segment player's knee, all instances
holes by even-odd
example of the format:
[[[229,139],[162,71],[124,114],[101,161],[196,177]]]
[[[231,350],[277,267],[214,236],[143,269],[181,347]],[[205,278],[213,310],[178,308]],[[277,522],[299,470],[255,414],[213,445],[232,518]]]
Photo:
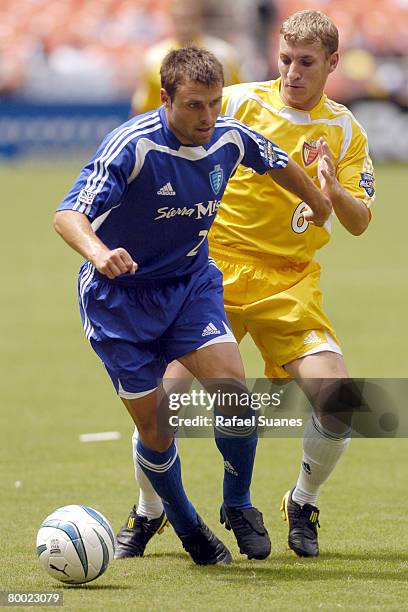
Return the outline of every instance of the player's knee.
[[[361,393],[358,387],[352,379],[342,378],[344,379],[332,379],[328,384],[325,380],[325,385],[315,403],[315,412],[321,424],[328,430],[336,434],[343,435],[351,429],[353,414],[361,407],[362,403]]]
[[[216,412],[233,417],[243,417],[252,415],[252,400],[251,395],[246,386],[242,383],[231,378],[213,380],[207,381],[206,388],[212,398],[213,405]]]
[[[182,365],[179,361],[175,360],[168,365],[163,380],[163,386],[166,394],[169,398],[173,394],[178,394],[189,393],[194,377],[185,366]]]
[[[141,411],[137,412],[133,411],[132,416],[138,429],[140,441],[148,448],[160,452],[164,452],[170,445],[174,437],[174,428],[170,424],[166,407],[165,405],[161,411],[160,405],[155,409],[153,408],[149,411]]]

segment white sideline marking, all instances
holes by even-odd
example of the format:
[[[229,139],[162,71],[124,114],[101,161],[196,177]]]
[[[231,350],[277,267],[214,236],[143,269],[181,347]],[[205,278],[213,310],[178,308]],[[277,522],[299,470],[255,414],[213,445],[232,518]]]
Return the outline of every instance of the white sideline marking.
[[[79,440],[82,442],[108,441],[113,440],[117,440],[121,438],[120,432],[111,431],[113,432],[105,432],[89,433],[79,434]]]

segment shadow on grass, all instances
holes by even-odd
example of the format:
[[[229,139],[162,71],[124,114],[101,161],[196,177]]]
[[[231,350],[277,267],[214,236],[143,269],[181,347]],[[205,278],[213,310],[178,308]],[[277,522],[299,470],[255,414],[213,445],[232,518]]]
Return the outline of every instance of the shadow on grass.
[[[347,561],[370,561],[389,562],[393,563],[398,562],[408,562],[408,552],[406,553],[402,551],[394,551],[387,551],[366,552],[354,553],[341,553],[337,552],[329,553],[324,553],[318,558],[322,560],[333,560],[337,559]]]
[[[289,564],[293,565],[297,564],[318,566],[326,561],[337,560],[346,562],[353,561],[380,562],[398,563],[403,562],[408,562],[408,552],[398,551],[357,552],[351,553],[330,552],[320,554],[319,558],[300,558],[292,552],[288,550],[282,554],[276,553],[269,557],[266,563]],[[138,557],[116,560],[115,563],[120,562],[144,562],[149,560],[170,559],[190,560],[188,554],[182,551],[178,552],[164,552],[147,553],[143,558]],[[266,561],[249,561],[243,556],[241,557],[235,557],[232,565],[236,565],[251,564],[247,567],[261,567]],[[225,566],[221,565],[216,567],[222,568]]]
[[[167,559],[165,558],[174,559],[189,559],[189,555],[185,552],[181,551],[179,552],[159,552],[149,553],[142,557],[135,557],[122,559],[118,559],[113,562],[118,563],[124,563],[122,562],[128,563],[129,561],[138,563],[139,562],[145,562],[150,560]]]
[[[123,583],[117,584],[102,584],[90,582],[91,583],[73,585],[66,584],[62,584],[60,588],[61,588],[66,592],[73,590],[77,591],[80,590],[92,591],[96,590],[101,591],[112,591],[120,589],[121,590],[134,590],[136,586],[129,584],[131,585],[124,585]]]
[[[408,567],[398,568],[397,564],[408,563],[408,553],[401,552],[385,551],[372,553],[366,552],[341,553],[337,552],[323,554],[317,559],[297,558],[288,551],[285,555],[273,555],[265,561],[249,561],[243,557],[234,559],[233,563],[229,565],[196,566],[185,552],[171,552],[153,553],[143,558],[135,558],[115,561],[115,565],[119,563],[144,563],[150,560],[159,563],[158,567],[152,566],[150,570],[152,574],[159,569],[160,560],[181,560],[185,566],[185,571],[190,572],[201,582],[200,578],[232,586],[245,588],[253,580],[257,587],[270,586],[274,583],[300,583],[326,582],[340,580],[345,584],[349,581],[360,581],[366,583],[396,582],[408,584]],[[60,584],[65,593],[70,590],[95,591],[135,590],[137,586],[132,584],[126,585],[121,580],[120,584],[107,584],[91,583],[79,585],[70,585]],[[377,563],[389,563],[391,567],[382,570]],[[368,565],[362,567],[362,562]]]
[[[245,557],[235,558],[231,565],[222,565],[200,566],[195,565],[186,553],[182,551],[154,552],[142,558],[135,558],[116,560],[115,565],[124,563],[128,568],[132,564],[147,563],[151,564],[150,572],[160,571],[156,564],[168,560],[181,561],[186,571],[191,572],[199,578],[200,574],[207,580],[237,584],[247,585],[249,580],[254,579],[259,584],[269,585],[273,582],[314,582],[340,580],[344,581],[351,580],[379,582],[403,582],[408,584],[408,552],[388,551],[367,552],[363,551],[346,553],[334,552],[323,553],[318,559],[300,558],[289,550],[282,554],[276,553],[265,561],[248,561]],[[118,585],[100,585],[90,583],[89,585],[65,586],[66,589],[71,588],[110,590],[118,589]],[[378,567],[380,563],[390,564],[387,568]],[[407,567],[397,567],[403,563],[407,563]],[[120,588],[132,589],[132,586],[123,587],[121,583]]]
[[[339,580],[357,580],[377,582],[382,581],[408,582],[408,567],[393,567],[399,564],[408,562],[408,553],[388,551],[373,553],[328,553],[322,555],[317,559],[298,558],[288,552],[286,556],[271,557],[266,561],[249,561],[245,559],[236,559],[232,565],[222,567],[216,566],[220,571],[214,574],[215,580],[221,579],[228,582],[248,582],[248,578],[256,579],[257,584],[269,584],[273,581],[304,581],[311,582]],[[382,569],[378,567],[378,563],[390,563],[391,567]],[[374,567],[361,568],[361,562],[372,563]],[[343,562],[340,567],[338,561]],[[343,564],[347,564],[345,568]]]

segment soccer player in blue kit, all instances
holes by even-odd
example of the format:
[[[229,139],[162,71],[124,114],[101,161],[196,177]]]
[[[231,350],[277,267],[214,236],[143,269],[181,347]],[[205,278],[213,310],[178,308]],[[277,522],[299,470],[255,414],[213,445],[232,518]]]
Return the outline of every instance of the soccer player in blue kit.
[[[235,339],[230,331],[223,304],[222,275],[208,255],[207,236],[229,178],[241,163],[260,173],[268,172],[280,185],[294,192],[308,204],[304,215],[311,222],[322,226],[331,212],[329,201],[300,168],[277,146],[236,120],[219,115],[222,97],[223,75],[221,64],[210,52],[192,46],[169,52],[161,66],[161,108],[132,119],[109,134],[86,166],[56,212],[54,223],[56,230],[68,244],[86,258],[79,272],[79,303],[85,334],[94,350],[103,362],[117,392],[139,430],[137,457],[140,466],[163,502],[165,513],[186,550],[197,564],[230,563],[232,554],[204,523],[187,497],[182,485],[180,461],[173,435],[160,429],[159,420],[163,395],[161,381],[168,363],[177,359],[199,380],[213,380],[227,381],[242,393],[246,394],[244,370]],[[215,437],[224,461],[234,465],[236,474],[224,473],[224,504],[231,508],[249,509],[251,520],[234,532],[241,551],[250,558],[265,558],[270,553],[270,541],[260,512],[252,506],[249,493],[257,440],[254,428],[248,431],[236,426]],[[246,409],[244,417],[252,415],[252,409]]]

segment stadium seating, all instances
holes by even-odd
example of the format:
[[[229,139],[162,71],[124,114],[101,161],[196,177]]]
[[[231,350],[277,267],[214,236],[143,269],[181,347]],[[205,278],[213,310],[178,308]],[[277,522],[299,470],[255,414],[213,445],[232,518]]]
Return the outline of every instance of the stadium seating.
[[[135,89],[141,56],[147,47],[169,34],[170,22],[168,15],[169,0],[49,0],[1,0],[0,5],[0,94],[22,93],[29,97],[43,97],[48,99],[75,91],[78,97],[125,98]],[[339,92],[349,91],[350,98],[367,94],[386,97],[398,95],[408,100],[406,72],[402,65],[402,58],[408,54],[408,6],[406,0],[388,0],[386,11],[381,0],[321,0],[313,5],[333,18],[340,30],[343,59],[340,68],[329,82],[329,95],[337,98]],[[275,59],[279,22],[290,13],[310,6],[309,0],[269,0],[276,8],[275,24],[266,53],[269,57],[270,77],[276,70]],[[225,30],[225,37],[238,45],[239,32],[233,31],[234,25],[231,19],[230,31]],[[391,71],[382,69],[384,57],[390,58]],[[244,10],[244,2],[236,2],[234,10]],[[260,78],[255,74],[250,78]]]

